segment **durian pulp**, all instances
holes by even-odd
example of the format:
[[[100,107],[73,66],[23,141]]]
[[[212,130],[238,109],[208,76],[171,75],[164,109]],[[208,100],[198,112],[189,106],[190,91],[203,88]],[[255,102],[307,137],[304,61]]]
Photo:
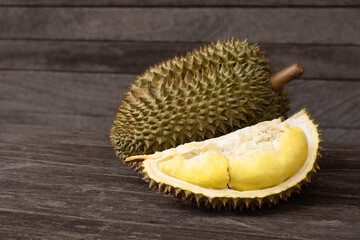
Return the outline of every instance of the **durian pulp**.
[[[283,182],[297,173],[303,167],[308,155],[308,149],[306,136],[300,127],[289,127],[285,124],[277,126],[264,127],[260,132],[256,132],[243,136],[242,141],[239,141],[223,138],[215,142],[199,142],[197,148],[182,154],[175,151],[173,157],[164,161],[160,161],[158,165],[160,171],[168,175],[203,188],[214,189],[257,190],[275,186]]]

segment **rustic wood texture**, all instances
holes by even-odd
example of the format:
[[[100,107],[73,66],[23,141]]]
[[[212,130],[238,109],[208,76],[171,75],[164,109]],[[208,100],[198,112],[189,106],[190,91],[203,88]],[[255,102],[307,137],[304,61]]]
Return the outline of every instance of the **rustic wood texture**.
[[[3,239],[127,239],[135,238],[146,239],[240,239],[357,239],[360,233],[359,213],[360,185],[358,180],[360,163],[360,146],[324,145],[322,152],[323,157],[319,161],[321,169],[313,179],[312,183],[305,187],[299,195],[293,195],[287,202],[281,201],[279,205],[252,211],[221,211],[207,210],[203,208],[197,209],[194,204],[187,205],[180,201],[176,201],[148,189],[147,185],[115,156],[108,137],[104,133],[88,130],[20,125],[0,124],[0,131],[0,224],[0,234]]]
[[[45,125],[78,128],[87,128],[109,130],[118,105],[131,84],[135,79],[137,75],[101,74],[69,73],[43,72],[0,71],[0,122],[6,123],[29,124],[35,123]],[[287,85],[286,89],[291,97],[291,108],[290,115],[303,108],[307,109],[323,131],[323,140],[332,143],[360,143],[360,113],[359,109],[360,101],[360,81],[338,81],[312,80],[294,80]]]
[[[360,44],[360,30],[359,12],[358,8],[261,8],[128,8],[51,8],[1,7],[0,12],[0,39],[35,39],[88,40],[139,41],[200,42],[217,40],[232,36],[240,38],[249,37],[253,42],[276,43],[302,43],[325,44]]]
[[[130,73],[139,74],[145,71],[148,67],[178,55],[183,55],[190,51],[204,45],[204,43],[177,43],[137,42],[111,42],[73,41],[41,41],[15,40],[0,40],[0,49],[2,49],[0,61],[0,69],[15,70],[55,71],[74,72]],[[358,70],[358,60],[360,57],[360,46],[326,45],[308,45],[274,44],[258,43],[269,59],[275,71],[279,71],[292,63],[300,62],[305,70],[305,72],[302,78],[314,79],[352,79],[356,80],[360,79],[360,74]]]
[[[358,69],[360,62],[360,0],[303,0],[299,1],[287,0],[170,0],[95,0],[0,0],[0,239],[240,239],[358,239],[360,235],[360,184],[358,180],[360,162],[360,75]],[[151,191],[141,179],[117,159],[109,141],[108,134],[118,105],[136,76],[152,65],[207,43],[232,36],[260,44],[275,71],[296,62],[303,64],[305,72],[301,79],[289,83],[286,87],[291,99],[291,114],[305,107],[322,129],[323,146],[320,171],[302,192],[277,206],[254,211],[213,211],[176,201]]]
[[[250,1],[246,0],[99,0],[95,1],[91,0],[75,0],[77,1],[69,0],[0,0],[0,6],[83,6],[106,7],[121,7],[119,6],[127,7],[131,6],[140,7],[163,7],[161,6],[170,7],[193,7],[212,6],[216,7],[223,6],[258,6],[262,7],[267,6],[278,6],[282,7],[287,6],[305,6],[318,7],[347,6],[351,7],[360,5],[359,1],[355,0],[319,0],[315,1],[311,0],[303,0],[299,1],[289,0],[254,0]]]

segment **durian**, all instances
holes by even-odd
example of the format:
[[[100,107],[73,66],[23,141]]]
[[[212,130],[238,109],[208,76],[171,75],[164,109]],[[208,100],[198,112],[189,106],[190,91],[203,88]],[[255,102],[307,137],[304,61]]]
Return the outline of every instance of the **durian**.
[[[320,141],[317,126],[309,117],[304,109],[287,120],[282,122],[280,118],[264,122],[238,130],[223,136],[198,142],[191,142],[161,152],[157,152],[151,155],[140,155],[127,158],[125,162],[141,162],[142,172],[146,181],[150,182],[150,187],[157,190],[187,201],[195,200],[197,204],[215,208],[227,207],[226,208],[260,207],[264,204],[270,205],[275,204],[281,199],[286,199],[294,192],[299,192],[302,185],[310,181],[312,175],[318,167],[316,160]]]
[[[270,120],[281,116],[285,117],[288,110],[288,97],[282,88],[284,83],[301,75],[303,69],[298,65],[294,65],[286,70],[274,75],[268,61],[257,44],[250,45],[247,40],[242,42],[233,38],[225,41],[210,44],[181,57],[177,57],[150,68],[132,84],[119,107],[110,132],[110,138],[118,156],[122,159],[134,155],[154,153],[189,142],[198,141],[220,136],[265,120]]]

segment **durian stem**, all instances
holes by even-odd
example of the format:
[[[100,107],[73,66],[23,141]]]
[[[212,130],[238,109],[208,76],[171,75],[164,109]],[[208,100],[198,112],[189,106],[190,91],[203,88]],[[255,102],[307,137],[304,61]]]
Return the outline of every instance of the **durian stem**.
[[[287,83],[292,80],[301,76],[303,72],[303,68],[298,64],[294,64],[290,66],[289,66],[286,68],[275,74],[270,77],[270,81],[272,89],[275,91],[277,91],[281,89]]]

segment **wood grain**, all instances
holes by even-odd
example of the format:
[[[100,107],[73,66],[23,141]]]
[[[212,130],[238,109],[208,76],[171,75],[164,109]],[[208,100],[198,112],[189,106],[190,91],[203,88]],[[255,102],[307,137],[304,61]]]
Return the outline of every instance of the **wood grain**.
[[[149,67],[176,56],[185,54],[193,49],[198,48],[204,44],[198,43],[169,43],[147,42],[143,43],[139,42],[100,42],[78,41],[54,41],[0,40],[0,69],[18,70],[54,71],[77,72],[127,73],[139,74],[143,72]],[[277,71],[295,62],[299,62],[303,65],[305,72],[302,78],[315,79],[360,79],[360,74],[358,70],[358,60],[360,57],[360,46],[316,45],[265,44],[259,43],[269,59],[275,71]]]
[[[0,0],[0,6],[77,6],[75,7],[84,6],[109,7],[118,6],[127,7],[131,6],[148,7],[150,6],[155,7],[177,7],[212,6],[218,7],[219,6],[282,6],[309,6],[314,7],[319,6],[323,7],[336,6],[359,6],[359,2],[355,0],[316,0],[318,1],[306,0],[297,1],[289,0],[254,0],[250,1],[244,0],[144,0],[99,0],[95,1],[89,0],[79,0],[75,1],[67,0]]]
[[[120,239],[138,238],[145,239],[164,238],[181,239],[185,237],[201,239],[237,239],[241,237],[252,239],[267,239],[271,238],[282,239],[356,239],[359,233],[359,184],[358,179],[360,146],[348,147],[341,145],[324,145],[323,156],[319,161],[322,170],[313,178],[313,182],[302,190],[301,195],[294,195],[287,201],[273,207],[254,211],[215,211],[184,204],[180,201],[176,201],[148,189],[144,182],[116,158],[106,136],[89,130],[69,129],[11,125],[1,124],[0,129],[0,176],[0,235],[4,238],[83,239]],[[86,145],[86,141],[93,142],[104,142],[98,146]],[[23,138],[24,142],[16,141]],[[14,136],[8,139],[9,134]]]
[[[285,87],[291,99],[290,106],[291,109],[290,114],[297,112],[302,108],[306,108],[310,114],[320,126],[326,127],[339,128],[340,126],[346,128],[360,128],[360,113],[359,109],[360,103],[360,81],[353,82],[351,81],[328,81],[316,80],[312,81],[308,80],[295,80],[286,85]]]
[[[359,8],[321,8],[317,9],[309,8],[212,8],[94,8],[22,8],[2,7],[0,11],[0,39],[35,39],[92,40],[137,41],[150,41],[189,42],[212,41],[233,36],[240,38],[251,37],[252,42],[277,43],[303,43],[326,44],[360,44],[360,32],[354,29],[360,29]]]
[[[171,0],[101,0],[97,1],[83,0],[0,0],[0,239],[240,239],[358,239],[360,235],[360,183],[358,179],[360,171],[360,77],[358,69],[360,56],[360,0],[301,0],[256,0],[252,1],[238,0]],[[318,160],[321,169],[299,195],[292,195],[288,202],[254,211],[216,211],[185,204],[150,190],[142,179],[115,157],[108,135],[118,105],[134,79],[149,66],[208,42],[226,38],[231,36],[260,43],[276,72],[292,62],[300,62],[306,69],[302,79],[291,82],[286,87],[291,99],[291,114],[305,107],[320,126],[323,142],[322,157]]]
[[[1,111],[18,112],[28,113],[29,112],[35,112],[49,114],[69,114],[87,115],[97,117],[109,116],[109,114],[113,115],[124,94],[130,86],[130,83],[134,81],[137,76],[133,75],[97,74],[84,74],[40,72],[20,72],[0,71]]]
[[[56,126],[75,128],[87,128],[107,130],[111,128],[113,117],[124,94],[135,79],[137,75],[107,74],[91,74],[73,73],[0,71],[0,122],[5,123],[30,124]],[[291,115],[305,107],[324,132],[323,133],[324,141],[339,143],[346,143],[359,142],[360,136],[360,112],[358,108],[360,101],[360,81],[353,81],[296,80],[285,86],[291,99]]]
[[[0,129],[0,143],[5,143],[3,142],[14,144],[20,143],[25,144],[31,144],[44,145],[48,144],[49,139],[51,139],[51,143],[55,145],[60,144],[75,144],[85,146],[109,146],[110,142],[109,137],[107,132],[101,131],[96,131],[88,129],[82,128],[69,128],[49,126],[24,125],[20,124],[12,124],[2,123]]]
[[[360,129],[345,128],[323,127],[320,125],[319,129],[321,130],[321,138],[324,142],[333,143],[344,144],[355,145],[359,145],[360,143]]]

